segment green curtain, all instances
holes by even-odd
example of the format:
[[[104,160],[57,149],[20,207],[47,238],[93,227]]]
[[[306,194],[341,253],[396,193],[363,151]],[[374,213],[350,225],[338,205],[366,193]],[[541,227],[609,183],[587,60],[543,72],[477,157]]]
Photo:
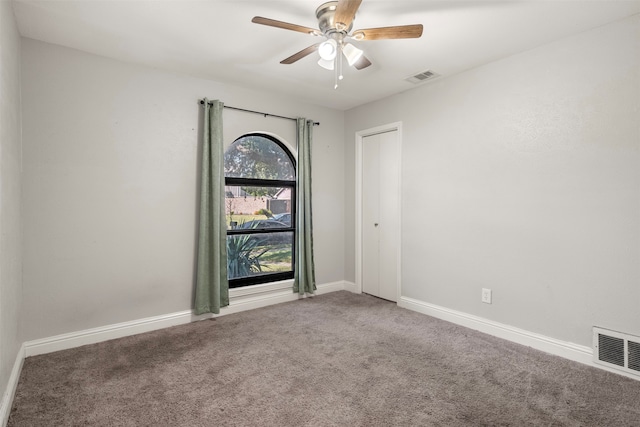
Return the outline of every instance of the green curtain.
[[[313,122],[299,117],[297,123],[298,152],[297,191],[296,203],[297,229],[295,252],[294,292],[301,294],[308,293],[312,294],[316,289],[313,252],[313,243],[311,179],[311,147]]]
[[[210,101],[205,98],[204,103],[203,145],[202,154],[201,187],[199,221],[199,233],[194,310],[195,314],[212,313],[220,313],[220,307],[229,305],[227,270],[226,232],[226,222],[224,206],[225,183],[224,178],[224,160],[222,113],[224,104],[218,100]]]

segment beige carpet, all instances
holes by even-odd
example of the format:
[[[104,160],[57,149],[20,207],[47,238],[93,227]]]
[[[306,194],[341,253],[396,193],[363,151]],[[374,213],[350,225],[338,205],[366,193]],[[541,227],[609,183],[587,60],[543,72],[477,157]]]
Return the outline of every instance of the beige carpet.
[[[438,426],[640,426],[640,382],[553,356],[397,307],[393,304],[365,295],[337,292],[316,297],[83,347],[26,359],[8,426]]]

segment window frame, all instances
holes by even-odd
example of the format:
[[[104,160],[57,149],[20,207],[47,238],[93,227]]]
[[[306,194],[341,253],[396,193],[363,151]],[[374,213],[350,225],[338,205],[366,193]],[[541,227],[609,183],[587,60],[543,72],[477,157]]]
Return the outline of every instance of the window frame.
[[[291,219],[289,227],[274,228],[238,229],[227,228],[225,236],[270,234],[288,232],[292,232],[293,236],[291,246],[291,271],[281,272],[265,273],[230,279],[228,277],[228,283],[229,289],[235,289],[253,285],[265,284],[287,280],[294,278],[295,266],[296,231],[297,227],[296,210],[297,170],[296,160],[292,152],[284,143],[274,136],[263,133],[256,132],[244,134],[235,139],[228,149],[239,140],[248,137],[255,136],[267,139],[279,146],[288,157],[291,162],[293,168],[294,176],[293,180],[276,180],[249,178],[227,177],[225,173],[225,186],[258,187],[283,188],[290,188],[291,196]]]

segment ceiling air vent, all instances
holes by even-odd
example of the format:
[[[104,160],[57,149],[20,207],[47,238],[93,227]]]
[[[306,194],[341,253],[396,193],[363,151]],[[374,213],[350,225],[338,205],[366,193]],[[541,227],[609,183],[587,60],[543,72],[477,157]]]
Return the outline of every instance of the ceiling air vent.
[[[433,79],[439,76],[440,75],[430,70],[425,71],[407,78],[405,79],[408,81],[415,84],[421,83],[425,81]]]
[[[636,337],[628,334],[612,331],[597,327],[593,327],[594,362],[632,374],[640,376],[640,337]]]

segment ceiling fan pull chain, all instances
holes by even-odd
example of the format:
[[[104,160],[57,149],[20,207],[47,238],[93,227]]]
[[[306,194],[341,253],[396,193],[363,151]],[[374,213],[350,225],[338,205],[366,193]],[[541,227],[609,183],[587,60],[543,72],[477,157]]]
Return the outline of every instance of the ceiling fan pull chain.
[[[341,80],[343,79],[343,55],[344,57],[343,49],[344,45],[341,40],[340,44],[338,58],[339,56],[339,75],[338,79]]]
[[[338,53],[333,61],[333,67],[335,71],[333,78],[334,82],[333,88],[338,90],[338,80],[340,80],[342,76],[342,73],[340,60],[340,56],[342,56],[342,52],[341,45],[338,45]]]
[[[342,59],[343,55],[343,43],[339,41],[338,46],[338,51],[335,59],[334,60],[335,75],[334,80],[334,89],[337,89],[339,80],[343,79],[342,67],[343,61]]]

